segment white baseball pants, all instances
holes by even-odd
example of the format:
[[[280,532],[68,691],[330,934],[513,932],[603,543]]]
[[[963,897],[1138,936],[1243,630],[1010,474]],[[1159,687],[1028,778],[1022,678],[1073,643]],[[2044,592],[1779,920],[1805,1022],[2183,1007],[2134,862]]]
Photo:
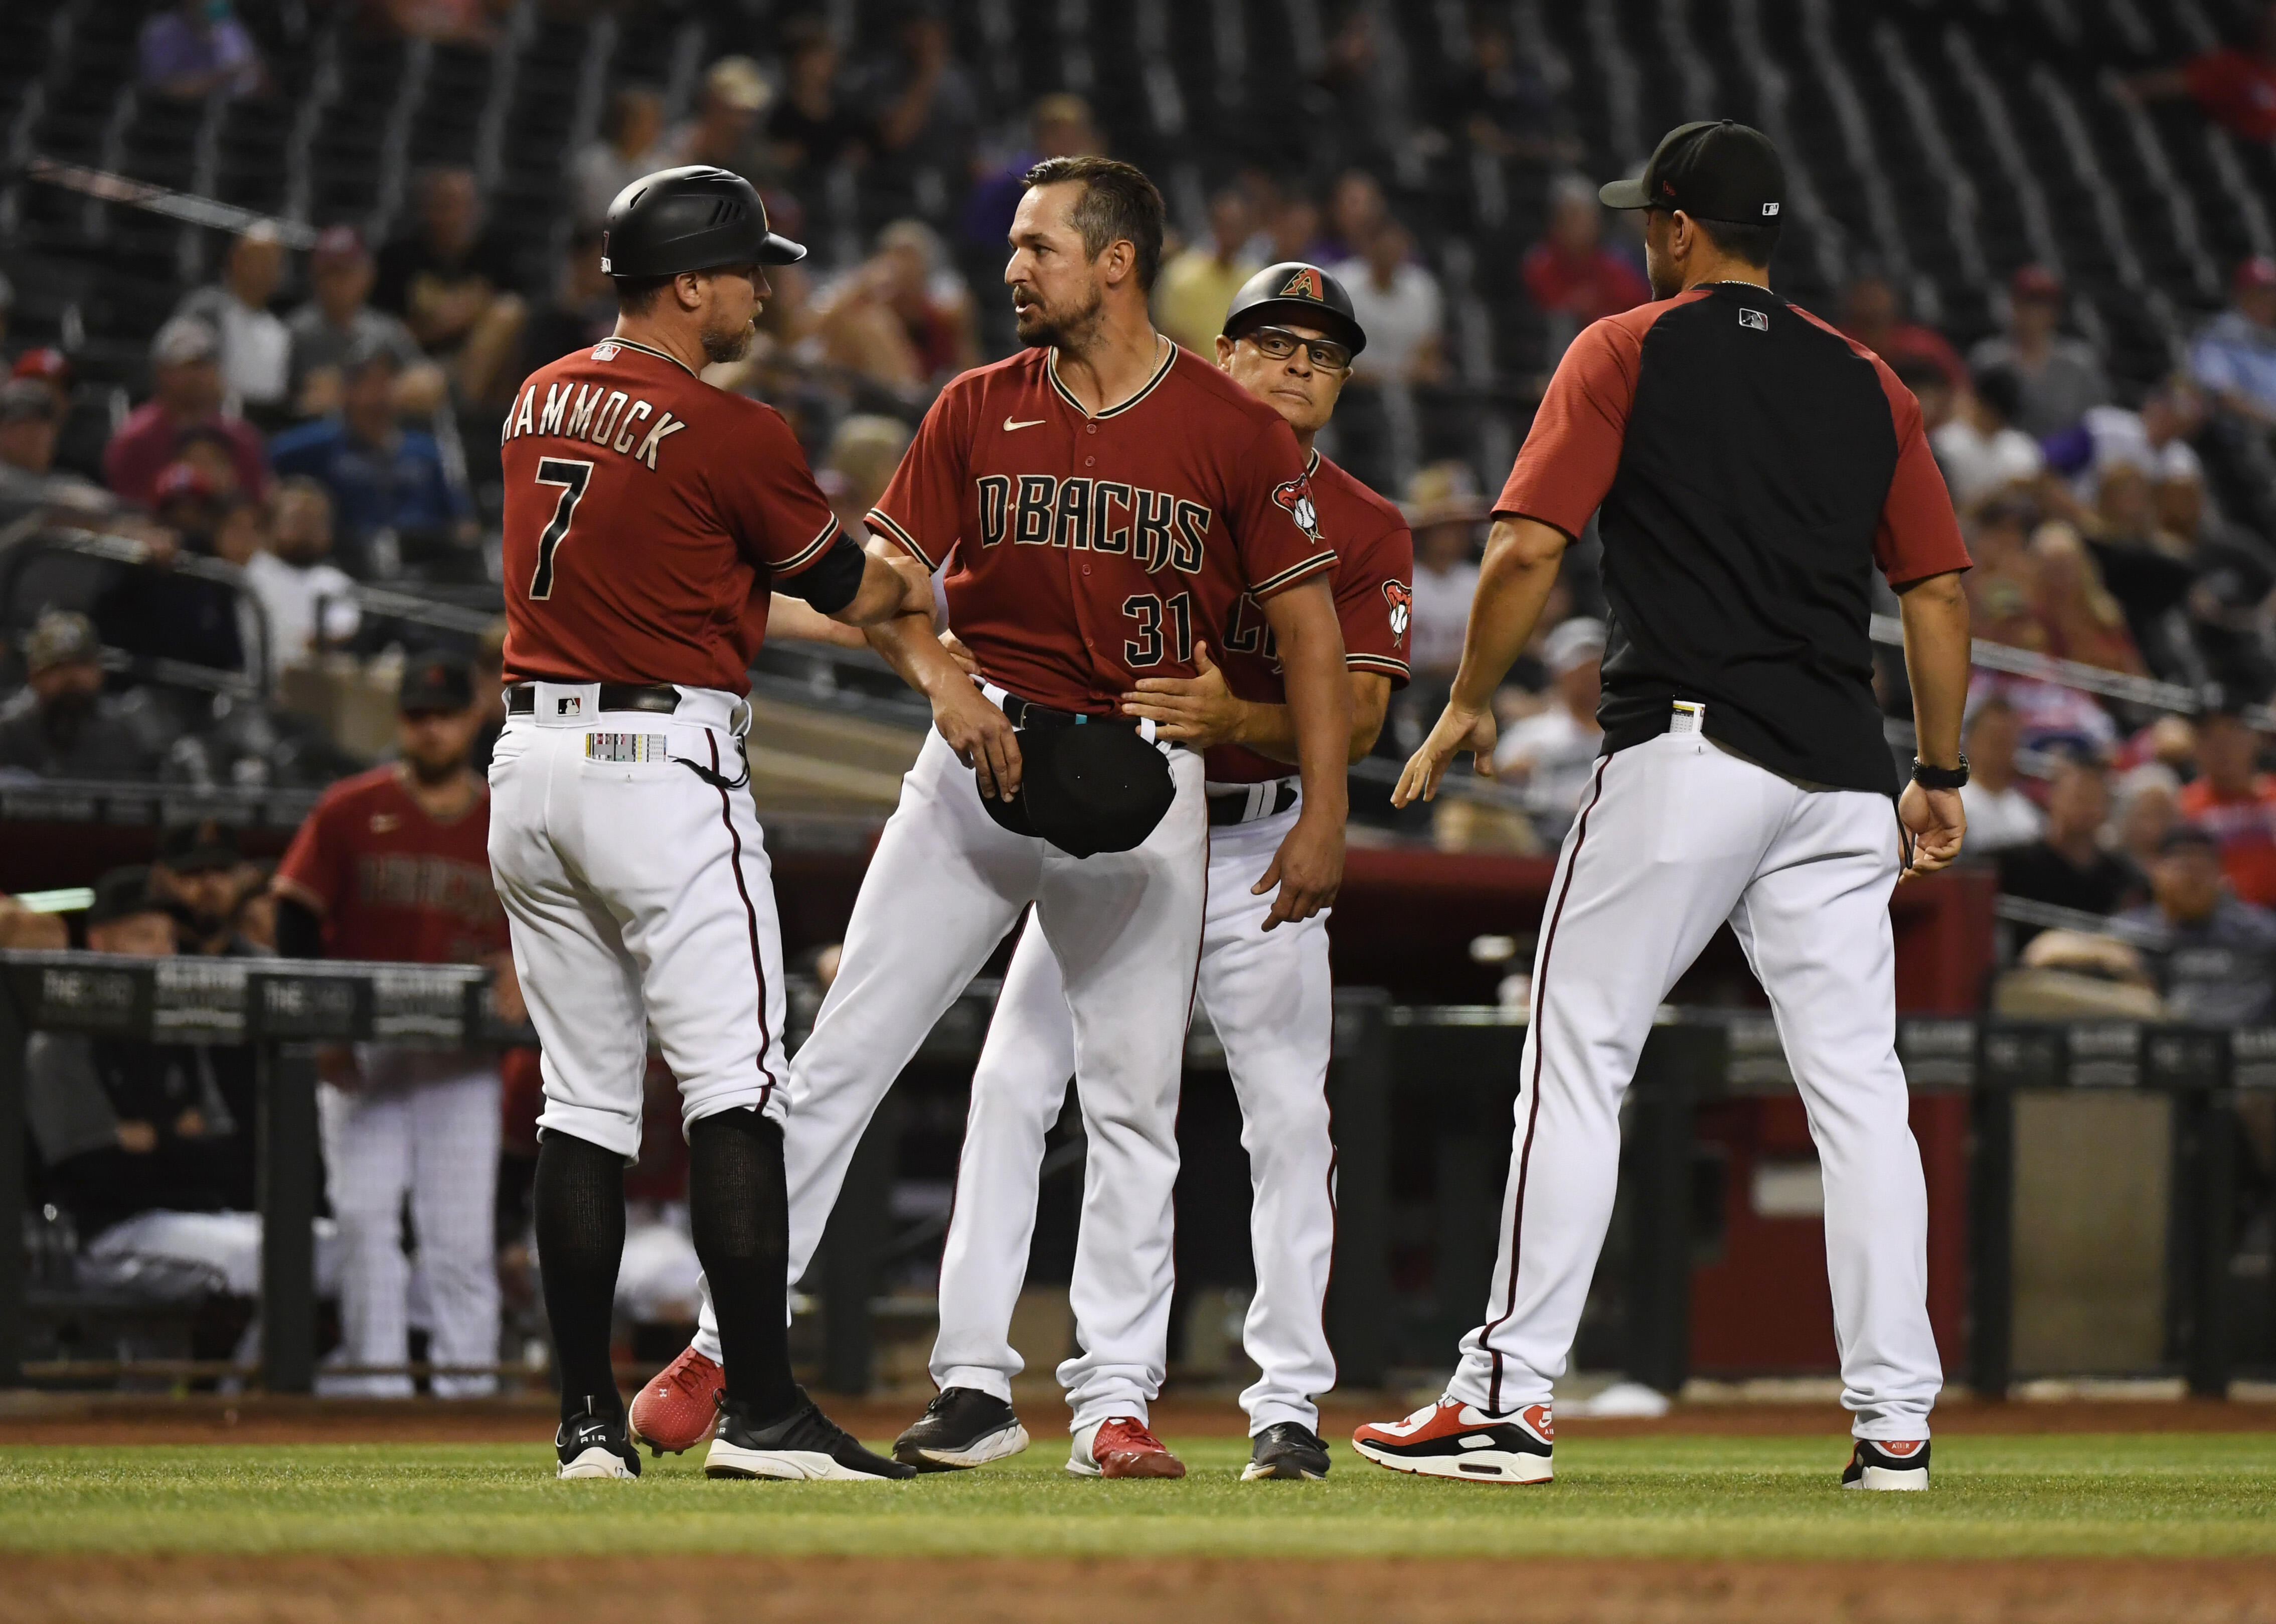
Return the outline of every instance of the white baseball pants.
[[[854,1150],[878,1104],[938,1021],[1029,904],[1035,907],[1061,975],[1073,1029],[1074,1068],[1090,1135],[1086,1209],[1077,1261],[1104,1304],[1089,1329],[1097,1340],[1061,1369],[1078,1428],[1116,1415],[1143,1416],[1159,1385],[1172,1274],[1172,1195],[1179,1163],[1174,1124],[1202,918],[1208,834],[1200,757],[1181,749],[1168,752],[1176,799],[1148,840],[1131,851],[1079,859],[998,825],[981,804],[972,773],[933,732],[908,775],[856,899],[838,975],[792,1068],[785,1133],[790,1206],[789,1279],[798,1281],[812,1260]],[[717,1327],[707,1296],[694,1346],[717,1359]]]
[[[489,1366],[497,1362],[500,1312],[493,1210],[501,1128],[500,1081],[489,1057],[434,1055],[366,1044],[357,1055],[365,1086],[351,1090],[320,1083],[317,1104],[329,1197],[337,1226],[343,1362],[359,1365],[399,1365],[407,1362],[412,1265],[402,1247],[401,1212],[408,1195],[429,1334],[429,1358],[439,1366]],[[326,1393],[408,1398],[413,1390],[409,1375],[326,1377]],[[495,1391],[494,1376],[436,1376],[431,1385],[440,1397],[477,1397]]]
[[[779,1120],[784,1112],[784,992],[778,924],[769,861],[747,786],[742,745],[749,708],[725,692],[683,687],[677,713],[598,712],[598,686],[538,683],[534,712],[511,716],[493,756],[489,854],[498,893],[510,918],[516,968],[542,1049],[543,1107],[538,1125],[637,1157],[649,1028],[681,1089],[683,1126],[726,1109],[755,1108]]]
[[[1942,1373],[1925,1307],[1926,1198],[1919,1152],[1909,1129],[1907,1083],[1894,1049],[1893,947],[1887,906],[1900,865],[1898,823],[1885,795],[1802,788],[1692,733],[1670,733],[1602,760],[1560,854],[1537,952],[1499,1248],[1484,1324],[1465,1338],[1449,1397],[1499,1413],[1551,1400],[1552,1380],[1563,1373],[1613,1205],[1620,1149],[1619,1107],[1659,1004],[1726,918],[1768,995],[1822,1163],[1829,1272],[1844,1392],[1858,1438],[1924,1438]]]
[[[1251,1241],[1257,1282],[1244,1328],[1244,1345],[1262,1375],[1240,1397],[1253,1433],[1284,1421],[1317,1427],[1316,1396],[1333,1385],[1335,1369],[1322,1318],[1333,1244],[1333,1155],[1325,1087],[1332,1030],[1332,995],[1325,915],[1263,931],[1273,898],[1250,894],[1298,815],[1294,812],[1211,831],[1207,905],[1197,996],[1224,1047],[1241,1115],[1252,1178]],[[937,1385],[975,1387],[1010,1401],[1010,1380],[1025,1367],[1007,1335],[1029,1256],[1045,1136],[1059,1115],[1075,1055],[1066,998],[1043,930],[1031,926],[1020,938],[976,1069],[939,1286],[940,1328],[930,1365]],[[1089,1180],[1071,1295],[1079,1343],[1095,1357],[1107,1347],[1099,1323],[1149,1326],[1167,1313],[1167,1302],[1134,1322],[1116,1310],[1085,1269],[1097,1256],[1087,1244],[1096,1226],[1119,1238],[1127,1220],[1112,1210],[1116,1192]],[[1163,1355],[1160,1341],[1114,1352],[1125,1362]],[[1147,1379],[1157,1391],[1165,1372],[1156,1363]]]

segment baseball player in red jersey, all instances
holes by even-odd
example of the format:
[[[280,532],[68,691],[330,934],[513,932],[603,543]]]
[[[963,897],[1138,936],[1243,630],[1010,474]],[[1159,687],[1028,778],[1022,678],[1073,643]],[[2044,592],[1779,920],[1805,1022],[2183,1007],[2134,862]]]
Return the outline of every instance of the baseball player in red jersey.
[[[408,1362],[410,1266],[402,1249],[401,1212],[409,1198],[434,1364],[485,1368],[497,1362],[499,1319],[492,1212],[500,1134],[499,1080],[494,1055],[366,1044],[325,1055],[317,1100],[329,1197],[338,1229],[343,1362],[361,1366],[401,1366]],[[279,950],[288,956],[499,966],[501,1010],[519,1019],[506,932],[487,861],[489,792],[465,762],[478,722],[470,673],[462,664],[429,659],[407,670],[399,695],[399,760],[332,785],[298,831],[276,875]],[[327,1393],[408,1397],[413,1389],[408,1375],[326,1376]],[[432,1388],[440,1396],[475,1396],[493,1390],[494,1376],[436,1375]]]
[[[745,353],[769,265],[805,252],[770,232],[756,191],[727,171],[694,165],[643,177],[611,204],[604,267],[618,282],[620,317],[614,337],[538,369],[523,386],[504,429],[506,725],[493,754],[490,857],[542,1055],[545,1099],[534,1200],[541,1273],[562,1377],[563,1423],[555,1441],[563,1476],[634,1476],[640,1468],[609,1363],[610,1316],[624,1239],[624,1165],[638,1152],[649,1030],[679,1082],[688,1142],[691,1236],[724,1301],[721,1423],[705,1467],[713,1476],[878,1478],[908,1470],[868,1453],[824,1417],[792,1380],[785,1344],[783,980],[770,868],[747,784],[747,672],[775,588],[848,625],[932,609],[925,574],[843,536],[790,429],[772,409],[703,383],[699,368]]]
[[[1159,736],[1203,751],[1211,842],[1197,998],[1223,1043],[1242,1115],[1253,1184],[1251,1236],[1257,1282],[1243,1337],[1261,1377],[1242,1396],[1255,1444],[1245,1477],[1320,1478],[1330,1466],[1314,1403],[1336,1375],[1321,1317],[1334,1236],[1333,1154],[1325,1089],[1333,1015],[1325,914],[1265,932],[1266,902],[1251,889],[1301,805],[1294,731],[1269,627],[1246,592],[1196,648],[1195,678],[1140,678],[1123,710],[1156,724]],[[1024,1366],[1009,1342],[1010,1320],[1027,1271],[1045,1135],[1058,1117],[1076,1058],[1067,1004],[1056,962],[1040,930],[1026,931],[1014,952],[974,1078],[953,1213],[941,1262],[939,1333],[930,1367],[939,1395],[896,1444],[896,1456],[923,1470],[977,1466],[1024,1448],[1028,1436],[1010,1406],[1011,1380]],[[1404,683],[1413,543],[1401,512],[1313,449],[1364,338],[1344,288],[1316,266],[1288,262],[1263,269],[1235,296],[1217,347],[1218,366],[1288,421],[1304,452],[1321,532],[1336,548],[1335,594],[1353,698],[1352,760],[1372,748],[1392,688]],[[1096,1346],[1091,1320],[1113,1308],[1079,1270],[1071,1288],[1079,1345]]]
[[[1158,1387],[1172,1272],[1169,1219],[1184,1035],[1203,920],[1209,839],[1200,755],[1164,740],[1172,794],[1166,810],[1134,846],[1079,856],[1020,827],[1021,802],[1041,796],[1058,735],[1124,727],[1124,740],[1155,735],[1119,711],[1142,677],[1195,675],[1197,648],[1248,591],[1278,641],[1304,805],[1254,883],[1267,929],[1310,918],[1331,900],[1340,877],[1350,688],[1329,580],[1335,553],[1322,540],[1294,432],[1225,374],[1155,333],[1145,299],[1158,262],[1163,204],[1152,184],[1131,166],[1096,157],[1061,158],[1039,164],[1019,206],[1007,270],[1020,331],[1022,355],[964,375],[935,404],[869,523],[929,565],[945,561],[950,623],[978,662],[977,686],[937,641],[931,615],[907,615],[872,635],[910,682],[933,702],[937,729],[907,778],[851,916],[838,977],[791,1072],[793,1277],[812,1255],[860,1136],[884,1095],[947,1006],[1031,903],[1066,989],[1079,1088],[1092,1137],[1080,1254],[1083,1278],[1098,1283],[1097,1339],[1063,1370],[1074,1416],[1070,1469],[1086,1475],[1174,1475],[1182,1470],[1145,1429],[1146,1406]],[[692,1348],[637,1401],[666,1415],[705,1386],[708,1347]],[[1037,760],[1035,796],[1022,787],[1022,737]]]

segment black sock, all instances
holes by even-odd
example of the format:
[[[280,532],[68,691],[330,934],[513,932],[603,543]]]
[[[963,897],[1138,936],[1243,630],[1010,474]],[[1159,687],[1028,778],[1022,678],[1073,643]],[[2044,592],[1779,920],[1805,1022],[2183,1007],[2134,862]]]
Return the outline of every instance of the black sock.
[[[786,1326],[787,1203],[782,1129],[754,1110],[740,1108],[701,1119],[690,1127],[688,1189],[693,1243],[709,1279],[722,1347],[725,1393],[755,1423],[768,1423],[786,1414],[800,1400],[789,1364]]]
[[[555,1346],[564,1419],[583,1414],[588,1397],[597,1415],[622,1414],[623,1406],[610,1360],[613,1301],[626,1233],[623,1157],[550,1127],[542,1135],[534,1185],[535,1226],[543,1294]]]

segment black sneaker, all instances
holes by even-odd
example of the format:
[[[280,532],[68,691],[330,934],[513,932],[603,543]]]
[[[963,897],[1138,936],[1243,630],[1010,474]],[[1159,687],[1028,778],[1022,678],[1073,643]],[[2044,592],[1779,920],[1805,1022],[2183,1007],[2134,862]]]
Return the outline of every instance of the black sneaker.
[[[1010,1457],[1028,1448],[1030,1438],[1010,1405],[981,1390],[952,1386],[937,1393],[922,1416],[894,1442],[894,1458],[921,1472],[970,1468]]]
[[[1841,1481],[1844,1488],[1874,1491],[1925,1491],[1930,1485],[1930,1442],[1924,1439],[1903,1441],[1857,1440]]]
[[[740,1405],[720,1396],[720,1421],[704,1463],[706,1476],[716,1478],[759,1478],[796,1480],[855,1480],[902,1479],[915,1476],[914,1467],[872,1454],[820,1411],[800,1389],[798,1406],[787,1415],[762,1425],[755,1424]]]
[[[627,1419],[620,1408],[611,1413],[599,1412],[592,1396],[586,1396],[581,1412],[563,1420],[557,1431],[556,1445],[560,1479],[600,1478],[631,1479],[641,1476],[641,1461],[629,1438]]]
[[[1244,1482],[1263,1479],[1322,1480],[1330,1470],[1329,1447],[1315,1432],[1297,1423],[1278,1423],[1267,1427],[1255,1436],[1252,1459],[1241,1473]]]

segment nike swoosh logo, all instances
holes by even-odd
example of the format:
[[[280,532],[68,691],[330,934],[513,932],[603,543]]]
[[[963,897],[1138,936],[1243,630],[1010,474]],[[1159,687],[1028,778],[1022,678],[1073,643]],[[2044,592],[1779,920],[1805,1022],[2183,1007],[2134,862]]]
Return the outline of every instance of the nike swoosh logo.
[[[1008,415],[1004,423],[1004,430],[1009,432],[1033,426],[1039,426],[1049,420],[1042,420],[1015,421]]]

